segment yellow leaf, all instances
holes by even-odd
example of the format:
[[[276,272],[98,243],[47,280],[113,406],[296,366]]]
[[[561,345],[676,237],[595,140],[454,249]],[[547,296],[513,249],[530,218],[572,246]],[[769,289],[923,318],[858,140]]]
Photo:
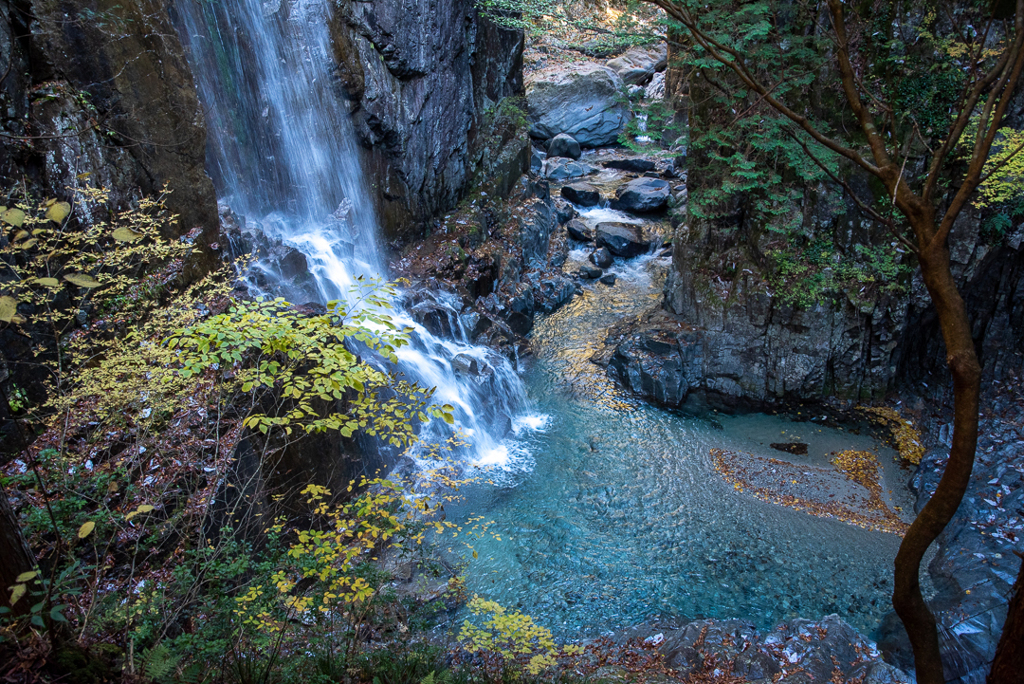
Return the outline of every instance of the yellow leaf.
[[[135,231],[128,227],[123,226],[113,230],[112,237],[116,240],[122,242],[130,242],[138,240],[144,237],[144,235]]]
[[[46,218],[55,223],[61,224],[67,217],[70,214],[71,208],[70,204],[66,202],[54,202],[49,208],[46,213]]]
[[[150,505],[140,505],[137,509],[137,513],[146,513],[150,512],[154,510],[154,506]]]
[[[0,220],[12,226],[20,228],[23,224],[26,216],[24,212],[15,208],[9,208],[0,215]]]
[[[27,250],[35,246],[39,241],[35,238],[30,239],[26,241],[16,245],[19,249]]]
[[[26,593],[26,584],[17,584],[11,587],[12,590],[9,602],[12,606]]]
[[[64,275],[64,279],[77,286],[85,288],[95,288],[101,286],[100,282],[91,276],[81,273],[72,273]]]
[[[92,521],[88,521],[79,528],[78,534],[78,538],[83,539],[87,537],[94,530],[96,523]]]
[[[56,278],[48,277],[41,278],[37,278],[35,282],[45,287],[52,288],[56,288],[60,287],[60,282]]]
[[[18,301],[12,297],[8,296],[0,297],[0,321],[11,323],[17,315],[17,311]]]
[[[17,242],[24,239],[30,237],[31,233],[26,230],[21,230],[16,233],[13,239],[16,243]]]
[[[37,577],[38,573],[37,571],[28,571],[22,573],[18,575],[15,581],[19,583],[25,583]]]

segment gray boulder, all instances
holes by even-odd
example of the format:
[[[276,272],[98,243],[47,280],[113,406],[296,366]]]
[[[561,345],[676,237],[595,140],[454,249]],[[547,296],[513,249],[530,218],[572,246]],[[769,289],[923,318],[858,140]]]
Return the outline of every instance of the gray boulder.
[[[544,161],[541,174],[547,179],[558,181],[574,178],[579,178],[594,172],[594,168],[588,164],[561,157],[550,157]]]
[[[597,225],[595,233],[595,242],[600,247],[605,247],[614,255],[628,258],[638,256],[647,252],[649,247],[648,243],[643,240],[641,227],[636,225],[618,222],[604,222]]]
[[[576,204],[584,207],[595,206],[601,202],[601,196],[599,190],[594,186],[588,183],[582,182],[578,182],[563,186],[560,193],[563,197]]]
[[[581,147],[594,147],[615,143],[631,115],[628,105],[620,97],[624,81],[610,68],[591,62],[550,67],[535,72],[526,77],[527,107],[531,123],[530,136],[540,139],[550,139],[562,133],[572,136]]]
[[[564,225],[569,221],[577,217],[578,213],[572,204],[561,198],[557,198],[553,200],[553,206],[556,218],[559,225]]]
[[[548,145],[548,154],[553,157],[566,157],[577,161],[581,155],[580,144],[571,136],[563,133],[555,136]]]
[[[571,219],[566,225],[567,232],[572,239],[582,242],[593,242],[594,236],[592,229],[579,219]]]
[[[606,247],[600,247],[592,253],[589,258],[593,264],[603,269],[611,266],[613,262],[613,258],[612,255]]]
[[[627,211],[637,213],[645,213],[663,210],[667,205],[671,190],[669,183],[662,179],[644,177],[630,181],[619,188],[616,193],[616,198],[611,203],[612,208],[622,211]]]
[[[664,43],[654,47],[635,47],[630,49],[622,55],[607,62],[607,66],[615,71],[625,84],[636,85],[642,85],[650,81],[656,72],[664,70],[667,64],[667,47]]]
[[[592,280],[599,278],[603,272],[601,268],[587,264],[582,264],[577,272],[577,274],[582,278]]]
[[[613,159],[602,162],[602,165],[606,168],[628,171],[638,173],[643,173],[656,170],[656,164],[653,160],[642,157],[629,157],[625,158]]]

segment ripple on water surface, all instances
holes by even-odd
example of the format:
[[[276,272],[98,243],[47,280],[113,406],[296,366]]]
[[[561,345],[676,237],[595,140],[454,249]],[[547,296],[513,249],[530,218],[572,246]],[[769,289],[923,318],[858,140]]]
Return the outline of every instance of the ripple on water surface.
[[[452,519],[478,514],[494,521],[501,542],[492,537],[473,542],[479,557],[466,570],[469,590],[525,612],[562,635],[594,634],[640,622],[652,616],[707,617],[745,617],[764,629],[788,617],[836,613],[862,630],[873,631],[881,616],[890,610],[891,567],[900,539],[895,535],[869,531],[757,500],[716,474],[709,452],[715,447],[778,457],[768,443],[801,440],[809,444],[808,464],[828,465],[828,452],[852,448],[866,450],[878,448],[870,438],[805,422],[760,414],[704,420],[648,407],[620,393],[588,359],[610,324],[658,303],[665,260],[646,259],[644,278],[626,268],[614,288],[596,284],[564,309],[538,324],[533,337],[537,357],[525,377],[538,412],[516,428],[515,444],[532,455],[532,470],[520,470],[517,477],[473,485],[464,490],[465,501],[449,513]],[[891,461],[891,452],[881,449],[880,462]]]

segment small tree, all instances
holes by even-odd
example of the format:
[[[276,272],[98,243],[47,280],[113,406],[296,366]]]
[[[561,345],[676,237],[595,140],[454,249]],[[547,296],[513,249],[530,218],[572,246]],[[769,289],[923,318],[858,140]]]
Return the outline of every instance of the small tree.
[[[896,561],[893,603],[911,638],[919,683],[944,682],[935,620],[919,587],[920,564],[926,550],[951,520],[969,483],[977,441],[981,370],[972,335],[971,321],[951,270],[948,239],[955,222],[981,188],[990,188],[985,198],[1019,196],[1019,183],[1006,175],[1024,144],[1014,132],[1003,128],[1003,120],[1024,65],[1024,2],[940,2],[928,8],[900,2],[819,2],[646,0],[663,9],[692,75],[732,102],[706,153],[729,165],[736,179],[759,173],[755,155],[784,138],[791,142],[784,151],[790,169],[812,163],[821,175],[846,191],[864,215],[888,229],[901,246],[915,255],[943,334],[954,391],[954,427],[949,461],[937,490],[904,536]],[[765,137],[763,144],[740,144],[728,134],[743,122],[762,132],[770,128],[782,135]],[[881,184],[874,198],[855,191],[841,164],[849,165]],[[773,181],[763,179],[751,187],[735,187],[738,192],[759,192]],[[720,194],[698,210],[730,199]]]

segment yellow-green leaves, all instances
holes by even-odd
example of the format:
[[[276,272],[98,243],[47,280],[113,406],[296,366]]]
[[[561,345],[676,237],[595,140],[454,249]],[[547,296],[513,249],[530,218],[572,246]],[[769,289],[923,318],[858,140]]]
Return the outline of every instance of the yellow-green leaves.
[[[48,277],[35,278],[34,282],[41,286],[46,287],[51,289],[55,289],[60,287],[60,282],[56,278]]]
[[[127,226],[121,226],[113,231],[112,236],[114,239],[120,242],[133,242],[142,239],[144,235],[133,230]]]
[[[15,322],[19,322],[17,319],[21,317],[17,314],[18,301],[10,296],[2,296],[0,299],[0,321],[8,323]]]
[[[155,509],[153,505],[144,504],[139,506],[133,511],[129,512],[126,516],[126,520],[131,520],[135,517],[139,515],[151,512]]]
[[[86,288],[95,288],[99,287],[103,284],[95,278],[85,273],[70,273],[63,276],[65,280],[79,287]]]
[[[26,216],[25,212],[17,208],[0,207],[0,221],[1,221],[11,226],[20,228],[25,222]]]
[[[67,218],[71,211],[71,207],[68,202],[49,200],[46,204],[48,208],[45,214],[45,218],[55,223],[60,224]]]
[[[24,596],[27,590],[27,584],[38,576],[38,571],[27,571],[18,575],[16,579],[16,584],[10,587],[11,593],[9,600],[10,605],[13,605]]]
[[[93,531],[95,529],[96,523],[92,521],[88,521],[79,528],[77,535],[79,539],[83,539],[89,536]]]

